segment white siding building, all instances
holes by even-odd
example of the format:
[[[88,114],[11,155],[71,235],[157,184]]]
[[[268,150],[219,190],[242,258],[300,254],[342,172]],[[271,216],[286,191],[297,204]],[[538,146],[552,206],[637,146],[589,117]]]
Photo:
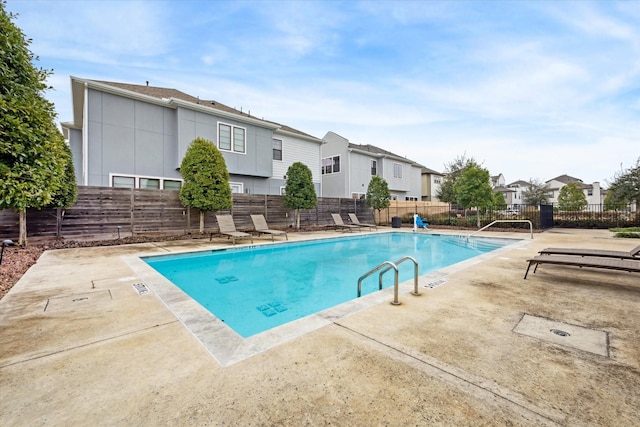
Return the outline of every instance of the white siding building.
[[[350,143],[349,140],[333,132],[328,132],[323,138],[321,171],[322,177],[322,197],[337,197],[360,198],[365,196],[372,176],[376,175],[382,177],[388,184],[392,199],[403,200],[421,200],[422,192],[422,166],[410,160],[372,145],[361,145]]]

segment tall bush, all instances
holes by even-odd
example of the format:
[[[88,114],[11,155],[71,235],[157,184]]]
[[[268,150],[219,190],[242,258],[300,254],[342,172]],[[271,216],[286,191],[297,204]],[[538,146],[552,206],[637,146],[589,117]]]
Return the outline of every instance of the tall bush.
[[[299,162],[295,162],[287,169],[284,202],[286,208],[295,210],[295,216],[296,228],[300,230],[300,209],[313,209],[317,204],[317,197],[312,178],[312,171],[303,163]]]
[[[192,207],[200,210],[200,232],[204,233],[204,226],[205,212],[232,208],[232,198],[228,172],[225,161],[221,153],[213,143],[203,138],[197,137],[189,146],[181,163],[180,172],[184,181],[179,196],[182,203],[185,207]]]

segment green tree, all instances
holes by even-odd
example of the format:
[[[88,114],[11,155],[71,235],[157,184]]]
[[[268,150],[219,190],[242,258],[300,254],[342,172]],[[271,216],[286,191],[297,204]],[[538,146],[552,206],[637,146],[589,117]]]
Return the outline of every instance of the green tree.
[[[543,183],[538,179],[530,179],[529,187],[523,191],[523,200],[525,204],[534,205],[540,205],[549,204],[549,193],[550,189],[548,184]]]
[[[284,206],[289,209],[295,209],[295,214],[296,228],[300,230],[300,209],[313,209],[317,204],[317,197],[311,171],[304,163],[299,162],[295,162],[287,169],[284,202]]]
[[[232,208],[232,196],[229,181],[229,174],[223,156],[213,143],[203,138],[197,137],[189,146],[181,163],[180,172],[184,181],[179,196],[182,203],[185,207],[192,207],[200,210],[200,232],[204,233],[204,222],[205,212]]]
[[[15,16],[5,10],[5,1],[0,2],[0,209],[14,208],[19,213],[19,244],[27,245],[27,231],[26,212],[27,208],[42,208],[54,203],[54,197],[63,190],[65,178],[65,160],[64,139],[54,123],[56,116],[53,104],[45,99],[43,93],[49,88],[45,83],[51,72],[34,66],[32,62],[38,59],[29,49],[30,40],[26,39],[22,31],[12,23]]]
[[[51,207],[62,208],[67,208],[73,205],[77,199],[78,192],[72,153],[70,147],[63,140],[62,147],[64,162],[64,175],[63,180],[59,189],[53,196],[51,203],[47,206]]]
[[[507,204],[504,197],[503,193],[502,193],[498,191],[494,191],[493,194],[493,199],[492,204],[494,209],[499,210],[503,210],[507,208]]]
[[[638,205],[640,205],[640,156],[636,161],[635,166],[616,174],[613,181],[609,186],[605,203],[606,204],[608,198],[610,204],[629,204],[634,202]]]
[[[468,209],[472,207],[483,208],[490,207],[494,201],[493,192],[490,182],[489,171],[475,164],[471,164],[463,169],[462,173],[456,181],[454,187],[457,203]],[[477,217],[477,224],[480,228],[480,214]]]
[[[381,176],[374,175],[369,182],[366,195],[366,204],[370,207],[378,211],[378,219],[380,219],[381,210],[390,207],[390,193],[387,182]]]
[[[466,159],[466,153],[461,156],[458,156],[451,162],[445,166],[445,176],[436,194],[439,200],[446,203],[458,203],[457,197],[455,189],[455,185],[458,179],[462,174],[465,168],[469,166],[480,166],[473,158]]]
[[[588,203],[585,195],[579,183],[575,182],[570,182],[561,188],[559,194],[558,199],[559,209],[566,211],[576,211],[584,209]]]

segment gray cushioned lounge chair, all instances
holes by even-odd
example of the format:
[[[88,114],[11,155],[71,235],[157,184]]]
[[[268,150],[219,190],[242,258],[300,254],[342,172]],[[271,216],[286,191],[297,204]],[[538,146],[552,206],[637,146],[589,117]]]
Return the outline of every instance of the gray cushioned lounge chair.
[[[640,260],[640,245],[628,252],[624,251],[590,249],[572,248],[546,248],[539,252],[542,255],[568,255],[581,256],[602,257],[637,260]]]
[[[377,229],[377,225],[373,224],[371,224],[361,223],[355,213],[348,213],[349,217],[352,223],[353,224],[361,227]]]
[[[333,213],[332,212],[332,217],[335,224],[336,228],[340,228],[344,230],[347,230],[351,231],[355,229],[358,230],[362,228],[356,225],[346,224],[345,224],[339,214]]]
[[[274,241],[274,236],[279,235],[284,235],[287,241],[288,239],[287,233],[285,231],[269,229],[267,222],[263,215],[250,215],[256,232],[260,235],[261,234],[270,234]]]
[[[540,255],[526,261],[529,263],[524,277],[526,280],[531,265],[536,264],[533,273],[535,273],[539,264],[551,264],[584,267],[608,269],[640,273],[640,261],[632,260],[623,260],[610,258],[596,257],[580,257],[569,255]]]
[[[251,243],[254,243],[251,235],[247,233],[238,231],[236,229],[235,224],[231,215],[216,215],[220,233],[227,236],[233,240],[233,244],[235,245],[236,238],[240,239],[245,238],[251,239]]]

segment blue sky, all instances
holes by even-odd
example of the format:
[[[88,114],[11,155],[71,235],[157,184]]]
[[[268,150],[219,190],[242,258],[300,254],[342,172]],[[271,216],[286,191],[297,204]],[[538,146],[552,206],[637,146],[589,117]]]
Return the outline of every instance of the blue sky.
[[[437,171],[462,154],[476,159],[494,175],[502,172],[508,182],[532,178],[544,181],[566,173],[587,182],[610,180],[618,170],[632,166],[640,155],[640,1],[299,1],[37,1],[9,0],[5,8],[20,15],[15,22],[32,41],[30,48],[41,59],[35,64],[54,71],[47,97],[55,103],[60,121],[72,120],[69,76],[174,88],[204,99],[213,99],[266,119],[283,123],[320,138],[331,130],[358,144],[372,144],[407,157]]]

